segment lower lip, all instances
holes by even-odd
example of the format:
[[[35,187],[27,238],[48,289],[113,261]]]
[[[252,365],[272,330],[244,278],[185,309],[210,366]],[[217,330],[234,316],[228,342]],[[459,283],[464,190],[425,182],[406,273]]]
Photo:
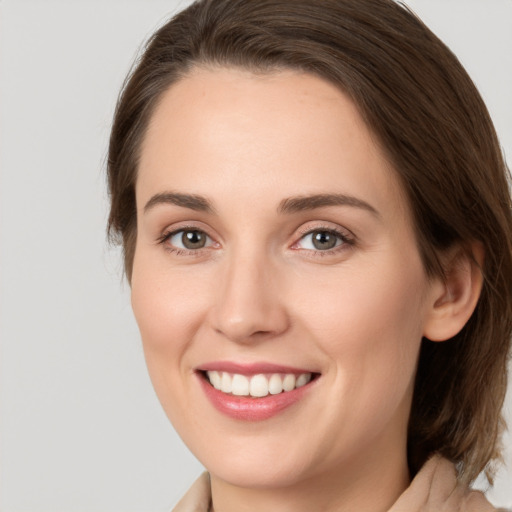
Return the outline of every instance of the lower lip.
[[[222,413],[236,420],[253,421],[260,421],[268,419],[280,413],[300,400],[309,390],[311,386],[316,380],[294,390],[260,398],[255,398],[244,396],[236,396],[224,393],[214,388],[202,374],[198,374],[199,379],[204,392],[215,408]]]

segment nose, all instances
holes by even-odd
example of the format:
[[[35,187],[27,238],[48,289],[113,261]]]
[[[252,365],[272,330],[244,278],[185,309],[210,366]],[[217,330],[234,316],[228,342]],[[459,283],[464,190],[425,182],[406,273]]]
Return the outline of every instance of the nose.
[[[280,288],[281,279],[277,268],[269,263],[268,259],[261,255],[251,254],[239,255],[233,254],[218,277],[219,284],[216,296],[217,300],[211,311],[211,322],[215,331],[232,341],[237,343],[248,344],[275,337],[285,332],[289,326],[289,318],[284,304],[281,298],[282,294]]]

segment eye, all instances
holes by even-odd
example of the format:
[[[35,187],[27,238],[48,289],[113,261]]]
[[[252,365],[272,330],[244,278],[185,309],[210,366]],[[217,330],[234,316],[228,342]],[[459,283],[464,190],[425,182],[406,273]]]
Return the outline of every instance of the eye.
[[[201,249],[213,245],[213,240],[204,232],[197,229],[182,229],[180,230],[165,234],[160,241],[169,245],[172,249],[179,250],[187,250],[192,251]]]
[[[317,251],[328,251],[336,248],[346,243],[350,243],[347,237],[337,231],[330,229],[318,229],[309,232],[304,235],[295,246],[298,248],[303,249]]]

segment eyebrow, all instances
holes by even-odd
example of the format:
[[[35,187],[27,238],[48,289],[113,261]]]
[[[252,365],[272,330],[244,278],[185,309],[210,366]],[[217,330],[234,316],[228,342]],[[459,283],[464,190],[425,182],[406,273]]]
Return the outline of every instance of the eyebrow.
[[[285,199],[281,202],[278,208],[279,213],[287,214],[316,209],[328,206],[348,206],[362,209],[372,213],[375,217],[380,217],[379,212],[370,204],[360,199],[353,196],[342,194],[330,194],[321,194],[293,197]]]
[[[212,204],[209,200],[202,196],[191,194],[187,194],[171,192],[166,192],[153,195],[144,207],[144,214],[159,204],[170,204],[190,209],[196,211],[212,214],[216,212]]]
[[[281,214],[289,214],[331,206],[349,206],[365,210],[380,218],[379,212],[370,204],[353,196],[342,194],[328,193],[330,194],[318,194],[292,197],[282,200],[277,208],[277,212]],[[211,214],[215,214],[215,209],[211,201],[204,197],[198,195],[173,192],[165,192],[153,195],[143,208],[145,213],[160,204],[170,204],[197,211]]]

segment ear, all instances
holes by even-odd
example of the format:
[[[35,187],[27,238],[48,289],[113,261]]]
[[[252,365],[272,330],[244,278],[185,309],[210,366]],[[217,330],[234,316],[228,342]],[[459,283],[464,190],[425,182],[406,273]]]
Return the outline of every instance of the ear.
[[[458,246],[451,249],[440,257],[445,271],[445,279],[437,278],[432,284],[429,302],[429,310],[425,322],[423,335],[433,341],[446,341],[460,332],[471,316],[477,304],[482,289],[483,281],[482,271],[484,259],[484,250],[482,244],[474,241],[469,247]]]

